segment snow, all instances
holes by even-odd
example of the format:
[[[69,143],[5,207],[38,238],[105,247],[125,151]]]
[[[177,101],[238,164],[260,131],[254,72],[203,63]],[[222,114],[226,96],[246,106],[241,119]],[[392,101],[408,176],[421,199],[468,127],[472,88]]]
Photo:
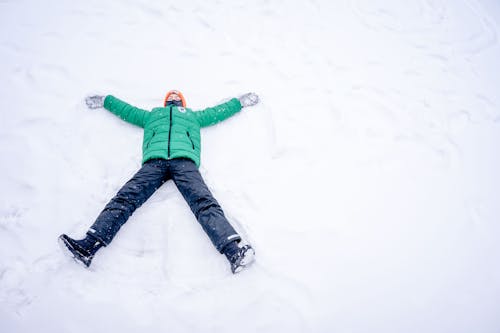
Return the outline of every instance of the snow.
[[[177,2],[153,0],[64,1],[2,0],[0,4],[0,154],[3,158],[0,167],[0,331],[5,332],[257,332],[498,332],[500,328],[500,224],[500,156],[496,147],[500,139],[500,50],[499,39],[500,5],[496,0],[326,1],[197,1]],[[90,93],[112,94],[147,110],[161,104],[168,89],[181,89],[190,107],[199,109],[253,90],[260,95],[261,103],[214,127],[204,129],[201,172],[232,223],[256,251],[256,262],[247,270],[232,276],[227,260],[214,249],[173,184],[168,182],[132,216],[111,245],[100,251],[88,271],[64,256],[56,241],[59,233],[82,237],[106,203],[140,166],[142,131],[104,110],[88,110],[82,100]]]

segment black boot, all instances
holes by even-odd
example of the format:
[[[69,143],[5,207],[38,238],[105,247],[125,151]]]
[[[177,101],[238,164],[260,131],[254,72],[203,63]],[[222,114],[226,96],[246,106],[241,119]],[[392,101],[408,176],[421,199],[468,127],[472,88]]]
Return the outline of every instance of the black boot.
[[[71,238],[65,234],[62,234],[59,238],[60,243],[68,250],[69,250],[73,258],[78,262],[83,264],[87,267],[89,267],[93,258],[95,254],[103,245],[98,239],[88,234],[84,239],[80,240],[75,240]]]
[[[231,265],[231,270],[233,274],[240,272],[244,268],[254,261],[255,252],[253,248],[248,244],[241,247],[239,247],[237,242],[235,241],[230,243],[224,247],[223,251],[226,257],[229,261]]]

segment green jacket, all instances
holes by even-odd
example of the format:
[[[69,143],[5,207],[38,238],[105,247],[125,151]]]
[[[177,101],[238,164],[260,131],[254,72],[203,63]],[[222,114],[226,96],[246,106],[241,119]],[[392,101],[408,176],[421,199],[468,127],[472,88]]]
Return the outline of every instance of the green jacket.
[[[188,108],[174,106],[160,107],[154,108],[149,112],[130,105],[111,95],[107,95],[104,101],[104,107],[127,122],[144,128],[143,144],[142,146],[143,156],[142,163],[154,158],[159,158],[170,159],[183,157],[193,160],[199,168],[200,162],[201,143],[200,128],[203,127],[213,125],[228,118],[241,110],[242,107],[238,99],[234,98],[227,102],[214,107],[204,109],[200,111],[194,111]]]

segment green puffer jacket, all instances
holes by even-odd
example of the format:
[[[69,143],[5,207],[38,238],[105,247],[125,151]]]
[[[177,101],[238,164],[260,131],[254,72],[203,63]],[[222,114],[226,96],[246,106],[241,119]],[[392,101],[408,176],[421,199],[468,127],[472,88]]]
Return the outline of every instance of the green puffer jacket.
[[[201,143],[200,128],[203,127],[213,125],[228,118],[241,110],[242,107],[238,99],[234,98],[227,102],[211,108],[207,108],[200,111],[194,111],[188,108],[173,106],[161,107],[153,108],[150,112],[134,107],[111,95],[107,95],[104,101],[104,107],[127,122],[144,128],[143,146],[142,144],[143,156],[142,163],[154,158],[159,158],[170,159],[183,157],[193,160],[199,168],[200,162]]]

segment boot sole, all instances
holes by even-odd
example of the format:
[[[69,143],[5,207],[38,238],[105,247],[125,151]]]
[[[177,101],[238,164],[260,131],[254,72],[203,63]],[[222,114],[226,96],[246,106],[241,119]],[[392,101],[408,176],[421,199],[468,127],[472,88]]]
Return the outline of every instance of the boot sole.
[[[255,259],[255,252],[253,249],[253,248],[246,251],[244,257],[241,259],[240,264],[235,270],[233,274],[239,273],[240,272],[245,268],[249,266]]]
[[[63,252],[64,253],[71,258],[80,265],[86,268],[89,268],[90,264],[88,264],[75,254],[76,250],[71,244],[66,241],[62,235],[58,237],[58,243],[60,247]]]
[[[244,256],[241,261],[240,264],[244,266],[248,265],[254,261],[255,259],[255,251],[252,249],[250,249],[246,251]]]

